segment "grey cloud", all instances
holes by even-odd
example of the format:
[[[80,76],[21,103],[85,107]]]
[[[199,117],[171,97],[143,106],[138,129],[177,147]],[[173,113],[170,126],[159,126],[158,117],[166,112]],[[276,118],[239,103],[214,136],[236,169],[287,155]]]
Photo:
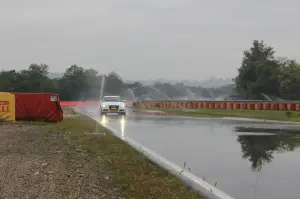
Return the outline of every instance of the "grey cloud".
[[[0,69],[14,68],[19,69],[26,68],[31,62],[41,62],[49,64],[52,71],[63,72],[65,68],[74,63],[78,64],[84,67],[92,67],[103,73],[114,70],[127,79],[147,79],[155,77],[164,77],[172,79],[202,79],[206,76],[233,77],[241,62],[243,50],[249,48],[253,39],[261,39],[274,47],[278,55],[299,59],[298,47],[300,43],[298,39],[300,28],[297,24],[300,19],[300,15],[297,10],[300,6],[300,2],[291,0],[281,1],[277,0],[253,1],[227,0],[206,0],[202,1],[194,0],[154,0],[150,1],[136,0],[112,0],[108,1],[100,0],[83,1],[79,0],[54,0],[50,1],[32,0],[23,1],[11,0],[0,0]]]

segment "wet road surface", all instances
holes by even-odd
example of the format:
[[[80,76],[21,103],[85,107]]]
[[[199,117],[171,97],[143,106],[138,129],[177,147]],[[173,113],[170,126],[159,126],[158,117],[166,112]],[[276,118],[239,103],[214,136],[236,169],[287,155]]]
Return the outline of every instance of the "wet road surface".
[[[130,113],[126,118],[126,122],[122,124],[119,117],[112,116],[105,117],[105,121],[102,120],[106,125],[116,130],[121,134],[130,138],[153,150],[178,165],[183,167],[185,161],[186,163],[186,168],[190,168],[191,172],[196,175],[203,178],[211,184],[217,184],[216,186],[233,197],[239,199],[299,199],[300,193],[299,185],[300,167],[300,130],[284,130],[290,125],[274,124],[269,124],[247,121],[227,121],[219,119],[207,119],[141,115]],[[89,115],[101,119],[96,108],[85,108],[84,111]]]

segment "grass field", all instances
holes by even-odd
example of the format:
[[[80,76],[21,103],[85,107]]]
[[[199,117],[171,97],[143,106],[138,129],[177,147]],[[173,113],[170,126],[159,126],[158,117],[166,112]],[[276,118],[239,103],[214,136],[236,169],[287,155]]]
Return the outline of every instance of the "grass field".
[[[237,117],[252,118],[269,120],[290,121],[299,121],[300,123],[300,112],[296,111],[281,111],[251,110],[243,110],[211,109],[147,109],[150,110],[157,110],[166,112],[168,114],[180,115],[196,117]]]

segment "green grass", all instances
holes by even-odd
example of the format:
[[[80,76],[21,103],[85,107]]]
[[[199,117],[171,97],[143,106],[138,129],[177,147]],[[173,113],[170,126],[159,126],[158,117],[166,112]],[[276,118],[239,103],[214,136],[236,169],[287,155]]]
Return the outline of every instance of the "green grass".
[[[152,109],[154,110],[158,110],[163,111],[169,114],[180,115],[196,117],[239,117],[250,118],[263,119],[270,120],[289,121],[299,121],[300,123],[300,112],[298,111],[278,111],[274,110],[270,111],[262,110],[237,110],[215,109]]]
[[[204,198],[195,191],[186,186],[175,176],[151,162],[151,161],[118,138],[111,134],[105,127],[101,126],[95,121],[88,118],[82,119],[74,118],[70,118],[61,123],[60,130],[66,133],[67,137],[71,140],[74,145],[80,146],[85,150],[87,154],[93,158],[100,158],[104,161],[105,168],[114,174],[114,182],[111,186],[112,190],[114,187],[121,188],[124,198],[165,198],[180,199],[184,198],[191,199],[197,199]],[[97,132],[106,132],[107,136],[87,136],[86,133],[96,132],[96,126],[97,128]]]

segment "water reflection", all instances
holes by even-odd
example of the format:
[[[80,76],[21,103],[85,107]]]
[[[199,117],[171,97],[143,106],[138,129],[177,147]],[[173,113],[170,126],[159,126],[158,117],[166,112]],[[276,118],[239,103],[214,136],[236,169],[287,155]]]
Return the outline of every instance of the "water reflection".
[[[239,135],[237,138],[237,142],[239,142],[241,146],[242,156],[243,158],[247,159],[251,162],[251,166],[253,171],[260,171],[263,166],[271,162],[274,158],[274,153],[282,153],[290,151],[294,151],[296,148],[300,147],[300,139],[296,135],[289,132],[284,133],[283,134],[281,130],[281,134],[265,135],[260,135],[258,136],[254,133],[250,135]],[[266,133],[269,131],[266,129],[262,129],[260,130],[252,128],[246,128],[239,127],[235,128],[235,132],[261,132]]]
[[[126,121],[124,115],[121,119],[120,123],[121,127],[121,138],[124,139],[125,135],[125,123]]]
[[[114,123],[114,121],[119,121],[117,122],[121,125],[119,126],[118,124],[116,131],[121,133],[121,136],[122,140],[125,136],[125,132],[126,118],[125,116],[110,116],[102,115],[100,118],[100,119],[99,123],[105,127],[108,127],[109,122],[110,123]],[[119,132],[119,127],[120,127],[120,131]]]
[[[101,118],[100,123],[105,126],[107,123],[107,119],[105,115],[101,116]]]

